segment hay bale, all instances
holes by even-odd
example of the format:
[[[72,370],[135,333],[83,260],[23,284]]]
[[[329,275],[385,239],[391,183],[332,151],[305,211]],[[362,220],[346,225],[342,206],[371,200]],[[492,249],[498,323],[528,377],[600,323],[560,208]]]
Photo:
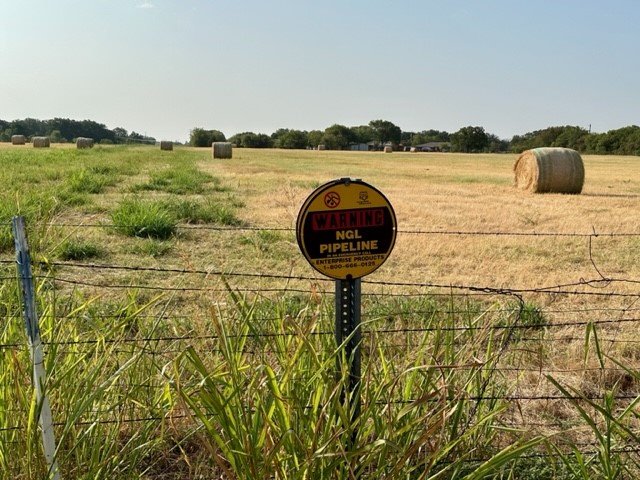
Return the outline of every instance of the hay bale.
[[[25,145],[26,141],[26,137],[23,135],[12,135],[11,138],[12,145]]]
[[[393,151],[393,150],[392,146],[384,146],[384,153],[392,153]]]
[[[517,188],[536,193],[543,193],[548,192],[578,194],[582,191],[585,173],[582,158],[577,151],[566,148],[538,148],[525,151],[519,156],[514,165],[515,184]]]
[[[94,139],[92,138],[82,137],[78,137],[76,140],[76,145],[77,149],[82,149],[93,148],[95,143]]]
[[[164,151],[172,151],[173,149],[173,142],[171,141],[161,141],[160,144],[160,149]]]
[[[321,144],[317,146],[317,150],[322,151],[326,150],[326,146],[323,144]]]
[[[231,143],[227,142],[215,142],[212,144],[213,154],[213,159],[232,159],[232,147]]]
[[[33,147],[36,148],[49,148],[50,146],[50,141],[49,137],[41,136],[37,136],[32,138]]]

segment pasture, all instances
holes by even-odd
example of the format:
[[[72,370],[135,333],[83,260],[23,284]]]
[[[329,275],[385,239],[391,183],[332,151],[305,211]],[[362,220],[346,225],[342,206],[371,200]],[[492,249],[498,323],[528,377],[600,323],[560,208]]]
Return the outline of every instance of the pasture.
[[[640,226],[640,163],[637,157],[584,156],[586,179],[582,195],[530,194],[513,188],[513,155],[351,152],[233,149],[233,159],[213,160],[210,149],[101,146],[86,151],[54,144],[49,150],[0,144],[0,243],[3,278],[0,303],[4,323],[0,335],[0,476],[8,478],[46,478],[30,374],[30,362],[16,282],[11,217],[25,215],[36,280],[60,470],[63,478],[542,478],[633,478],[639,471],[637,414],[640,344],[637,339]],[[381,190],[394,207],[399,226],[396,247],[382,267],[362,281],[363,339],[362,415],[353,424],[342,394],[346,372],[335,372],[336,357],[342,355],[333,338],[333,282],[316,274],[299,252],[295,236],[295,221],[302,202],[321,183],[340,177],[360,178]]]

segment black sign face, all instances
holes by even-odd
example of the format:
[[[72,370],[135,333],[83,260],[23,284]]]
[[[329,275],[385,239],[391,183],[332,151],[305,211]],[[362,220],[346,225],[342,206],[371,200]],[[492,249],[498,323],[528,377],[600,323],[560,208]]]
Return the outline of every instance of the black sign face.
[[[321,273],[335,279],[359,278],[376,270],[386,259],[394,246],[397,228],[395,214],[390,204],[381,192],[360,180],[340,179],[321,186],[313,192],[304,203],[297,220],[297,239],[303,254],[312,266]]]

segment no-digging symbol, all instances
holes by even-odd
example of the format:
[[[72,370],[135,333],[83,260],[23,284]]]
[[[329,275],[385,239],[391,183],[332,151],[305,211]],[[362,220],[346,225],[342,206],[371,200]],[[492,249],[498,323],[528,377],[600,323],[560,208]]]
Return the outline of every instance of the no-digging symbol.
[[[356,279],[371,273],[383,264],[394,246],[397,228],[395,214],[389,202],[380,191],[360,180],[344,178],[329,182],[319,187],[305,200],[297,219],[297,240],[303,254],[313,268],[325,275],[338,280]]]

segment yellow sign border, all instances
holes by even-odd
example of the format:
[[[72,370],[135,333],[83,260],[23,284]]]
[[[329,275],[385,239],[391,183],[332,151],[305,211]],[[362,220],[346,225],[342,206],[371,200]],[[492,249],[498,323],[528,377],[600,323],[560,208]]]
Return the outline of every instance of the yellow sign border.
[[[397,234],[397,220],[392,206],[384,194],[374,187],[358,179],[343,178],[328,182],[315,189],[307,198],[301,208],[297,218],[296,233],[298,244],[304,256],[313,268],[323,275],[340,280],[360,278],[371,273],[380,267],[386,260],[394,247]],[[344,220],[346,216],[340,212],[346,212],[356,218],[364,218],[365,212],[372,211],[384,216],[384,225],[379,226],[385,237],[381,239],[370,239],[359,241],[358,227],[335,228],[337,237],[339,232],[350,237],[338,242],[321,246],[327,253],[333,249],[346,251],[328,253],[321,257],[313,256],[309,251],[311,245],[315,246],[314,239],[305,237],[305,226],[309,220],[309,216],[313,214],[327,215],[331,218],[338,216]],[[388,247],[382,251],[375,251],[380,240]],[[363,245],[370,248],[361,251]]]

